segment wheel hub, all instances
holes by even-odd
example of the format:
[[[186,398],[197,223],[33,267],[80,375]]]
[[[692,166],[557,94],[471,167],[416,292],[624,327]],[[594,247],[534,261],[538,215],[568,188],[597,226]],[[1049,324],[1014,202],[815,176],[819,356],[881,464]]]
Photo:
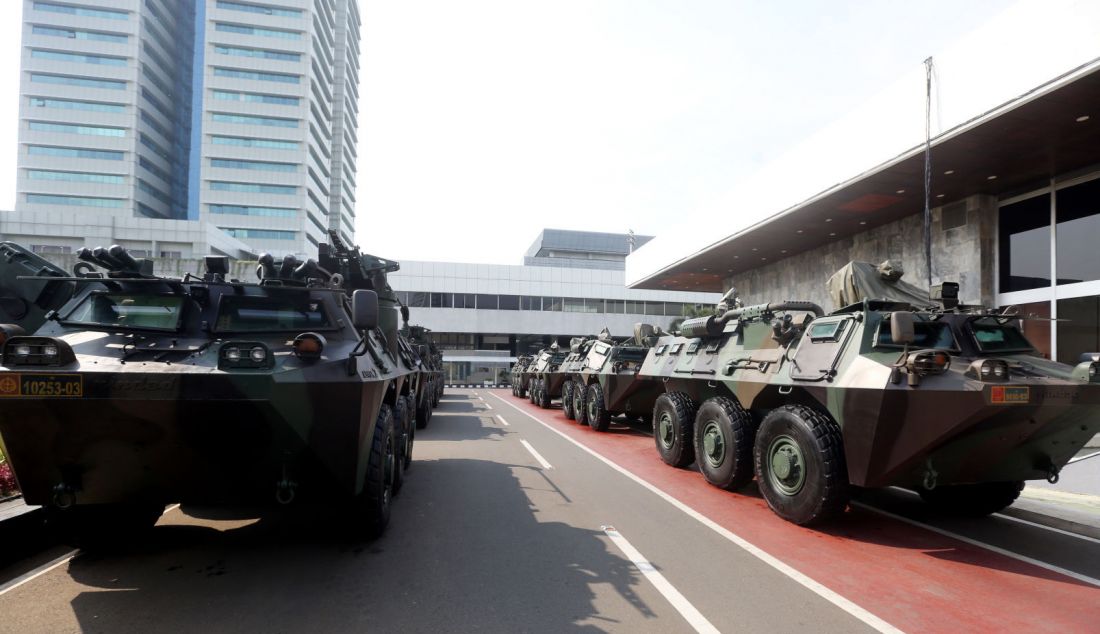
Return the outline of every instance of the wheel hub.
[[[671,417],[666,413],[662,413],[658,423],[659,431],[659,436],[663,446],[667,449],[672,447],[674,439],[673,427]]]
[[[718,467],[724,462],[725,452],[725,441],[720,428],[715,422],[711,421],[706,424],[703,433],[703,446],[705,456],[709,464],[713,467]]]
[[[773,440],[769,448],[770,480],[779,491],[787,495],[795,495],[801,490],[805,481],[805,461],[801,450],[793,439],[787,436],[781,436]]]

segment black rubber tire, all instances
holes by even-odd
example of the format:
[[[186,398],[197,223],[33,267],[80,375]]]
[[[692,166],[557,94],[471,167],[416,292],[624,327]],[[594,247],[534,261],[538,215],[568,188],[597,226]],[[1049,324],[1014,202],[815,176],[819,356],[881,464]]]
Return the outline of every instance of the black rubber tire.
[[[561,400],[562,402],[562,408],[565,418],[571,420],[575,419],[575,412],[573,408],[573,396],[574,384],[572,380],[568,380],[563,383]]]
[[[604,392],[602,386],[597,383],[594,383],[587,388],[587,393],[585,398],[588,423],[592,429],[599,432],[603,432],[607,431],[610,425],[611,415],[606,409]]]
[[[577,383],[573,391],[573,400],[574,418],[577,423],[584,425],[588,425],[588,417],[586,407],[586,399],[587,387],[582,383]]]
[[[693,426],[695,415],[695,405],[687,394],[680,392],[671,392],[660,395],[656,401],[653,414],[655,443],[659,455],[666,464],[679,468],[689,466],[694,460]],[[663,438],[660,427],[663,418],[667,418],[670,428],[669,438]]]
[[[841,431],[836,422],[827,414],[802,405],[786,405],[775,409],[764,418],[756,435],[754,446],[755,474],[761,494],[775,513],[784,519],[799,525],[808,525],[827,520],[843,513],[851,499]],[[773,464],[766,454],[776,440],[791,442],[802,455],[802,482],[791,492],[784,492],[772,478]],[[776,475],[777,480],[784,479]]]
[[[412,465],[412,461],[413,449],[415,444],[416,426],[409,423],[408,428],[410,435],[407,447],[407,451],[404,457],[404,467],[407,471]],[[411,394],[405,396],[406,406],[406,411],[410,416],[410,423],[412,414],[415,410],[415,399]]]
[[[963,517],[980,517],[1001,511],[1015,502],[1025,486],[1024,481],[1010,481],[938,486],[931,490],[921,488],[918,492],[923,500],[934,508],[937,512],[948,515]]]
[[[107,551],[123,549],[138,543],[147,536],[162,514],[165,506],[161,504],[138,504],[77,505],[67,509],[45,507],[46,527],[52,537],[65,544],[90,551]]]
[[[532,378],[529,389],[529,400],[532,404],[536,404],[537,400],[537,395],[540,383],[540,380]]]
[[[417,404],[415,411],[415,427],[418,429],[423,429],[427,427],[430,421],[432,412],[430,405],[430,400],[426,392],[420,390],[416,396]]]
[[[436,379],[433,379],[431,386],[431,400],[433,408],[438,407],[440,403],[441,393],[439,388],[439,384]]]
[[[393,495],[399,495],[404,482],[405,454],[408,449],[407,444],[411,431],[415,426],[411,424],[407,407],[407,402],[404,396],[398,396],[392,408],[392,414],[394,427],[395,445],[395,459],[398,466],[395,470],[393,485]]]
[[[722,396],[706,399],[699,407],[694,422],[694,444],[697,467],[709,484],[728,490],[737,490],[750,483],[754,476],[754,460],[753,455],[755,432],[755,424],[750,414],[734,399]],[[706,447],[706,431],[712,424],[720,436],[724,451],[718,464],[713,464]]]
[[[521,379],[521,382],[519,386],[517,395],[521,398],[525,398],[527,395],[528,387],[524,386]]]
[[[539,407],[543,409],[548,409],[551,405],[552,399],[547,389],[547,384],[545,379],[540,381],[540,386],[536,402]]]
[[[357,497],[355,505],[357,528],[361,529],[368,538],[375,538],[381,535],[389,524],[391,513],[394,475],[396,471],[395,440],[392,412],[388,405],[383,404],[380,409],[375,424],[362,491]]]

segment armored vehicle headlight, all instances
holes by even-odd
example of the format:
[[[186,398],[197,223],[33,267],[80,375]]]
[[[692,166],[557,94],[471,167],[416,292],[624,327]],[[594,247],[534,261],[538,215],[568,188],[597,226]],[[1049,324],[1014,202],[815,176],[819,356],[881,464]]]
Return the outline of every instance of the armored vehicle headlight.
[[[999,359],[986,359],[974,361],[965,373],[968,377],[990,382],[1004,382],[1009,380],[1009,367],[1006,361]]]
[[[20,337],[11,337],[4,348],[3,361],[5,365],[67,365],[76,361],[75,355],[70,345],[63,340],[47,337]]]
[[[308,332],[298,335],[293,342],[293,351],[296,356],[301,359],[311,360],[320,358],[326,343],[325,338],[321,335],[316,333]],[[426,353],[421,353],[421,356],[426,357]]]
[[[219,369],[265,369],[271,367],[273,359],[268,347],[260,342],[241,342],[228,342],[222,346],[219,355]]]

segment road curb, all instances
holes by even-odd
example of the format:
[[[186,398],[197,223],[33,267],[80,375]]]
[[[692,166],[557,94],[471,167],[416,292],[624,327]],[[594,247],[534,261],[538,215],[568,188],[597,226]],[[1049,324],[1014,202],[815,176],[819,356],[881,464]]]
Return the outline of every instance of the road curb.
[[[21,559],[25,558],[50,545],[45,529],[45,513],[41,507],[27,506],[20,498],[0,502],[0,566],[5,566]]]

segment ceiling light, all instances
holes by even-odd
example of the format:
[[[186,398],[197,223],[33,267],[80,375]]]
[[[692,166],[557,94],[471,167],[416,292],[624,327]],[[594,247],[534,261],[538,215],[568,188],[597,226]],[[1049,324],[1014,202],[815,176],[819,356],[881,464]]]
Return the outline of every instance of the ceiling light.
[[[987,177],[987,180],[993,180],[997,179],[997,176],[995,175],[991,175]]]
[[[944,175],[952,175],[954,172],[954,170],[946,170],[944,173]]]
[[[865,221],[860,221],[859,225],[865,225],[868,223]]]
[[[768,259],[765,257],[761,257],[761,261],[765,261]]]
[[[1084,122],[1089,120],[1090,119],[1090,115],[1083,115],[1078,117],[1074,120],[1077,122]]]
[[[755,252],[759,249],[756,248],[752,248],[752,251]]]
[[[796,231],[797,234],[801,234],[803,233],[803,229],[802,231],[801,229]]]
[[[788,250],[785,249],[781,250],[781,253],[787,253],[787,251]]]
[[[710,270],[708,269],[710,268],[704,267],[703,266],[702,271],[706,272]]]
[[[944,194],[938,194],[937,193],[936,198],[944,198]]]
[[[827,218],[826,217],[825,222],[828,222],[827,223],[832,221],[832,218]]]
[[[733,256],[734,258],[735,259],[739,258],[739,255],[735,255]]]
[[[834,232],[830,232],[829,236],[834,236],[837,234]]]
[[[906,190],[904,189],[899,189],[895,192],[898,194],[904,194]]]

